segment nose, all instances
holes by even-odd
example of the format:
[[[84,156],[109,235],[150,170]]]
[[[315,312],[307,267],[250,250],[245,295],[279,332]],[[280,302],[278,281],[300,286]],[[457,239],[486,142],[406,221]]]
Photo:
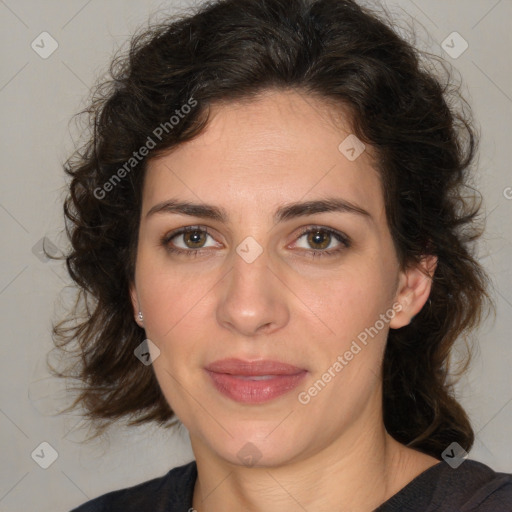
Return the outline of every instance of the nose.
[[[223,327],[250,338],[259,334],[270,334],[284,327],[289,322],[289,309],[286,300],[286,287],[276,271],[270,268],[270,262],[267,254],[264,250],[254,261],[248,262],[238,254],[234,254],[232,271],[228,273],[222,281],[221,295],[217,309],[217,320]]]

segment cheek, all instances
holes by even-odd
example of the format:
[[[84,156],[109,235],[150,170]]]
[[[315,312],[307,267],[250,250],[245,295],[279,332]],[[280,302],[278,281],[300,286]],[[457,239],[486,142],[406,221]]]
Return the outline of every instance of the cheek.
[[[138,274],[140,285],[138,289],[139,297],[144,313],[144,320],[146,335],[160,349],[160,355],[153,363],[154,371],[163,393],[174,411],[181,419],[186,418],[191,404],[186,402],[188,394],[183,392],[183,385],[187,389],[193,389],[192,376],[193,369],[198,367],[201,354],[201,342],[205,337],[205,316],[207,312],[209,294],[215,282],[205,276],[199,278],[197,274],[190,274],[181,268],[167,268],[163,265],[152,264],[141,259]]]
[[[347,403],[356,410],[361,399],[366,399],[378,384],[389,325],[389,319],[382,320],[380,316],[390,311],[393,276],[389,269],[383,269],[376,265],[364,265],[341,272],[335,279],[325,280],[321,286],[310,286],[303,289],[303,293],[308,293],[316,314],[329,329],[325,336],[316,337],[316,345],[312,359],[315,363],[313,374],[304,391],[309,395],[308,390],[317,391],[307,386],[316,386],[316,382],[321,379],[320,388],[324,382],[329,382],[327,392],[322,392],[322,397],[315,398],[316,407],[330,409],[332,400],[336,400],[338,396],[343,396]]]
[[[175,333],[182,325],[186,324],[188,328],[196,324],[189,319],[198,315],[208,301],[208,296],[215,285],[215,277],[206,273],[200,273],[195,268],[193,273],[186,265],[172,265],[161,256],[147,255],[143,252],[138,260],[137,274],[138,280],[138,293],[145,320],[146,332],[149,338],[153,337],[158,344],[166,343],[173,338]]]
[[[383,269],[376,265],[363,265],[361,261],[359,265],[340,267],[339,272],[332,273],[329,277],[323,276],[302,276],[293,283],[291,287],[304,304],[329,328],[330,333],[339,339],[345,340],[349,337],[357,335],[360,331],[374,324],[381,314],[389,308],[393,283],[392,274],[389,269]]]
[[[375,324],[381,314],[389,308],[394,276],[392,265],[380,259],[369,257],[368,252],[374,253],[378,251],[366,251],[366,253],[352,255],[336,268],[319,265],[298,266],[292,271],[285,265],[275,271],[286,285],[283,292],[276,288],[276,297],[289,312],[288,325],[282,326],[289,333],[309,331],[308,340],[313,334],[317,343],[334,344],[336,349],[341,349],[361,332]],[[160,347],[177,345],[177,351],[192,351],[196,339],[205,339],[205,334],[212,329],[223,329],[216,322],[217,299],[222,296],[221,289],[231,277],[217,265],[213,266],[199,263],[195,265],[171,263],[167,256],[149,249],[142,249],[137,258],[137,289],[144,317],[147,336]]]

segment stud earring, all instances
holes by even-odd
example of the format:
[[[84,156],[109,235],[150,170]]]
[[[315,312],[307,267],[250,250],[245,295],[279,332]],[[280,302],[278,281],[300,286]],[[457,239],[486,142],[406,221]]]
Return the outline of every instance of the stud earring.
[[[138,320],[141,322],[143,322],[143,315],[141,311],[139,311],[138,314]]]

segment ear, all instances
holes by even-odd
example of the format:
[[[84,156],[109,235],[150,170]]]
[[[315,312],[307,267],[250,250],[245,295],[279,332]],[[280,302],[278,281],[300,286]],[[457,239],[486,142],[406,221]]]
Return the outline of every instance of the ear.
[[[130,285],[130,296],[134,313],[134,317],[137,324],[141,327],[143,327],[143,323],[140,319],[138,314],[140,310],[140,307],[136,290],[135,285],[136,284],[132,283]]]
[[[419,313],[427,301],[431,290],[432,280],[437,264],[437,257],[432,255],[424,257],[419,264],[400,272],[399,283],[395,300],[399,305],[396,309],[396,313],[394,317],[390,322],[390,328],[397,329],[409,324],[413,317]]]

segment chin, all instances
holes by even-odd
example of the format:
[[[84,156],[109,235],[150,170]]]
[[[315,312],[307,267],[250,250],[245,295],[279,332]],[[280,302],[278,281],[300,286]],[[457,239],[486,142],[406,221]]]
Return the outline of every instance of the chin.
[[[212,430],[207,430],[201,434],[202,440],[200,444],[206,444],[208,450],[213,452],[230,464],[249,467],[275,467],[285,465],[300,457],[300,454],[306,450],[305,435],[294,435],[294,430],[300,431],[300,429],[293,429],[289,424],[284,427],[278,426],[282,418],[278,421],[252,422],[240,422],[237,426],[232,423],[224,425],[230,434],[225,432],[220,436],[212,437]],[[191,435],[192,444],[194,449],[194,444],[193,435]]]

